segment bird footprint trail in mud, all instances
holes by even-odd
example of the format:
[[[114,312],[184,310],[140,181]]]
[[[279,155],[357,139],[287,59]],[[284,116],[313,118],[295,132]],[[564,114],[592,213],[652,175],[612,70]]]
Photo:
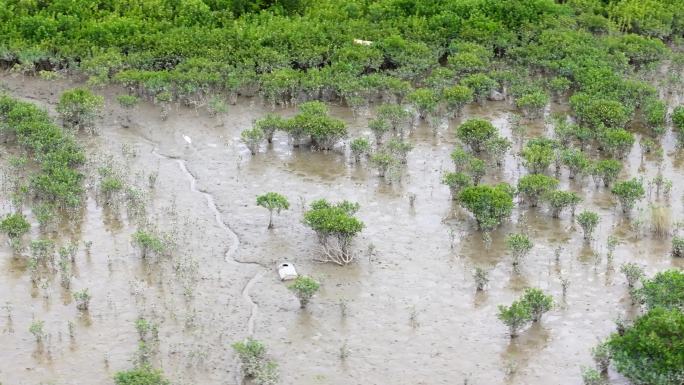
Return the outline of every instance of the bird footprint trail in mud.
[[[204,196],[207,206],[213,213],[217,224],[228,234],[231,239],[231,244],[225,255],[226,262],[242,265],[253,265],[262,266],[254,262],[242,262],[235,259],[235,254],[239,248],[240,240],[236,233],[225,223],[212,195],[204,191],[199,190],[196,186],[197,180],[195,176],[189,171],[185,160],[160,154],[153,148],[152,153],[156,156],[164,159],[176,161],[180,169],[186,176],[190,183],[190,188],[191,192],[200,194]],[[247,328],[248,336],[253,336],[255,319],[258,311],[258,306],[252,299],[249,293],[253,285],[261,276],[263,272],[258,272],[247,282],[242,291],[242,298],[249,304],[251,309],[249,318],[247,322]]]

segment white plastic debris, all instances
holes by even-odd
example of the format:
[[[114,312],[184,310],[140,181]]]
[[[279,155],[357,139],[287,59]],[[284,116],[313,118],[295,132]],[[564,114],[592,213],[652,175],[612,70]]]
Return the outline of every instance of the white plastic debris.
[[[358,39],[355,39],[353,41],[355,44],[367,46],[373,45],[371,44],[374,42],[370,41]]]
[[[192,144],[192,141],[190,137],[186,135],[183,135],[183,139],[189,144]]]
[[[284,262],[286,263],[281,263],[278,267],[278,273],[280,277],[281,281],[291,280],[295,279],[299,276],[298,275],[295,268],[293,264],[288,262]]]

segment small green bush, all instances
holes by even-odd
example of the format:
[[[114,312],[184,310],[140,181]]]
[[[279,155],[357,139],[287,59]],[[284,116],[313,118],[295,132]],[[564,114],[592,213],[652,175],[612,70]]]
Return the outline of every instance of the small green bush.
[[[505,183],[493,186],[485,185],[472,186],[463,188],[459,194],[458,199],[461,205],[472,213],[476,220],[480,230],[489,231],[499,226],[501,222],[509,217],[513,208],[513,190],[511,186]]]
[[[458,138],[470,147],[473,151],[478,152],[482,151],[487,141],[497,136],[497,130],[489,121],[484,119],[474,118],[475,119],[470,119],[458,126],[456,133]]]
[[[255,125],[255,127],[248,129],[242,131],[240,136],[242,141],[247,147],[252,155],[256,155],[259,149],[259,147],[265,136],[261,128]]]
[[[524,292],[520,300],[529,307],[531,318],[533,322],[539,322],[544,313],[545,313],[552,309],[553,305],[553,298],[549,295],[545,294],[541,289],[535,288],[527,288]]]
[[[283,210],[289,209],[289,203],[286,197],[280,194],[273,192],[269,192],[267,193],[256,197],[256,202],[257,206],[263,207],[269,210],[269,222],[268,229],[273,229],[273,214],[274,210],[278,215]]]
[[[608,129],[600,130],[598,136],[598,140],[603,150],[604,150],[613,157],[617,159],[621,159],[625,157],[634,143],[635,139],[633,134],[621,128],[614,128],[612,129]]]
[[[582,380],[584,385],[606,385],[606,379],[602,376],[600,372],[595,369],[591,368],[585,368],[582,372]]]
[[[350,142],[350,149],[356,163],[360,162],[362,157],[366,156],[370,153],[371,149],[370,141],[366,138],[356,138]]]
[[[485,150],[487,154],[489,154],[494,161],[497,166],[502,166],[504,161],[505,156],[512,146],[511,141],[505,137],[499,136],[489,139],[485,144]]]
[[[526,234],[518,233],[509,234],[506,238],[506,245],[513,257],[513,268],[517,271],[522,260],[529,252],[533,248],[534,244]]]
[[[7,234],[10,239],[16,239],[20,237],[24,234],[28,232],[30,228],[30,224],[24,215],[20,213],[16,213],[14,214],[9,214],[3,218],[0,224],[0,229]]]
[[[533,174],[543,174],[553,162],[555,158],[555,151],[556,143],[551,140],[540,138],[542,139],[532,140],[528,142],[521,152],[524,166]]]
[[[305,308],[308,304],[313,295],[318,291],[320,286],[319,283],[312,278],[307,276],[298,276],[295,280],[292,285],[289,286],[289,289],[293,291],[299,300],[300,302],[301,308]]]
[[[499,305],[497,317],[509,328],[509,334],[511,338],[517,337],[520,330],[532,320],[532,316],[530,308],[527,304],[522,301],[515,301],[509,306]]]
[[[40,320],[36,320],[31,323],[29,327],[29,331],[35,338],[37,343],[41,343],[46,334],[44,329],[45,323],[44,321]]]
[[[370,159],[371,164],[377,169],[380,177],[385,178],[390,170],[400,162],[394,155],[384,149],[373,154]]]
[[[299,113],[286,121],[286,130],[294,140],[295,145],[299,145],[300,140],[304,137],[308,136],[316,148],[323,150],[330,150],[336,143],[347,135],[347,129],[344,122],[338,119],[333,118],[328,115],[328,108],[324,103],[316,101],[302,103],[299,107]]]
[[[61,96],[57,106],[57,110],[65,126],[70,128],[81,129],[94,130],[96,119],[102,114],[102,110],[104,103],[104,98],[94,94],[88,90],[83,88],[77,88],[71,90],[65,91]]]
[[[594,231],[598,224],[600,219],[598,214],[594,212],[585,210],[580,213],[577,217],[577,223],[582,227],[584,234],[584,239],[587,240],[591,239],[593,231]]]
[[[576,93],[570,99],[570,104],[580,124],[596,129],[600,127],[605,127],[609,129],[619,129],[624,128],[630,118],[630,111],[624,104],[619,101],[597,97],[584,93]]]
[[[377,118],[388,122],[392,130],[399,132],[402,137],[403,135],[404,127],[410,123],[411,117],[411,113],[398,104],[383,104],[377,107]]]
[[[413,149],[413,145],[409,142],[397,138],[393,138],[389,140],[385,148],[394,156],[399,160],[401,164],[406,164],[407,162],[408,153]]]
[[[559,183],[558,179],[541,174],[530,174],[524,176],[519,179],[517,187],[517,192],[522,196],[524,201],[528,203],[532,207],[536,207],[540,199],[547,194],[556,189]]]
[[[165,243],[162,239],[152,232],[142,229],[138,229],[132,236],[134,244],[140,249],[143,259],[152,254],[160,254],[164,253],[168,249]]]
[[[474,100],[474,94],[472,90],[465,86],[458,85],[445,88],[442,92],[442,98],[446,105],[447,110],[452,116],[460,114],[464,106],[470,103]]]
[[[637,282],[644,277],[644,273],[643,268],[636,264],[637,263],[625,263],[621,265],[620,270],[625,276],[629,288],[631,289],[635,287]]]
[[[316,232],[319,240],[326,252],[326,259],[338,264],[345,265],[351,262],[354,258],[351,248],[354,237],[363,230],[365,224],[354,216],[359,207],[357,204],[346,201],[333,204],[325,200],[317,200],[312,203],[310,210],[305,212],[303,222],[306,225]]]
[[[139,103],[140,99],[140,98],[134,95],[130,95],[124,94],[122,95],[118,95],[117,98],[118,103],[124,108],[126,109],[130,109],[134,107]]]
[[[129,370],[117,372],[114,377],[115,385],[170,385],[170,381],[165,379],[161,371],[154,369],[149,366],[143,366]]]
[[[549,89],[554,93],[556,97],[560,97],[563,94],[569,90],[572,83],[568,78],[560,76],[552,78],[549,82]]]
[[[478,102],[483,103],[493,90],[495,90],[498,85],[497,81],[484,74],[480,73],[469,75],[462,79],[461,84],[467,87],[473,91],[474,99]]]
[[[92,297],[89,292],[87,288],[80,291],[78,291],[73,293],[73,297],[77,302],[77,309],[83,311],[85,311],[89,309],[89,307],[90,301]]]
[[[277,115],[273,114],[267,114],[264,118],[260,119],[255,122],[255,127],[258,127],[263,133],[268,142],[268,143],[272,143],[273,137],[276,131],[286,131],[288,126],[287,120]]]
[[[622,208],[622,213],[628,214],[635,205],[637,201],[641,199],[645,196],[645,192],[642,181],[635,178],[632,179],[615,183],[612,188],[611,191],[618,199]]]
[[[275,385],[278,381],[279,377],[277,364],[267,359],[266,354],[266,347],[261,341],[249,338],[243,342],[234,343],[232,346],[241,362],[241,369],[244,376],[251,379],[254,385]]]
[[[429,114],[434,113],[438,106],[439,101],[439,97],[433,90],[429,89],[417,89],[410,93],[407,98],[412,104],[415,108],[421,118],[427,118]]]
[[[651,128],[653,134],[658,135],[663,133],[665,126],[667,111],[667,104],[663,101],[656,98],[652,98],[647,100],[643,108],[644,117],[647,124],[649,128]]]
[[[549,97],[543,92],[539,90],[535,90],[530,92],[529,92],[522,95],[516,99],[516,106],[523,111],[524,115],[531,118],[539,118],[543,113],[545,107],[549,101]]]
[[[607,159],[605,160],[601,160],[595,163],[591,169],[591,173],[597,184],[602,183],[604,187],[608,187],[617,179],[620,172],[622,168],[622,164],[620,161],[613,159]]]
[[[211,96],[207,102],[207,110],[211,116],[217,116],[228,112],[228,106],[223,97],[217,95],[213,95],[215,96]]]
[[[377,145],[381,145],[383,142],[383,138],[386,133],[390,131],[391,127],[388,121],[382,118],[375,118],[377,119],[372,119],[368,122],[368,126],[371,131],[375,137],[375,141]]]
[[[574,212],[574,207],[582,201],[582,198],[574,192],[555,190],[544,195],[543,199],[547,202],[551,210],[552,218],[559,218],[561,214],[565,209],[570,208]]]
[[[569,178],[574,179],[578,175],[583,175],[588,168],[590,167],[591,163],[589,159],[582,151],[571,149],[565,149],[560,154],[560,159],[561,163],[569,169]]]

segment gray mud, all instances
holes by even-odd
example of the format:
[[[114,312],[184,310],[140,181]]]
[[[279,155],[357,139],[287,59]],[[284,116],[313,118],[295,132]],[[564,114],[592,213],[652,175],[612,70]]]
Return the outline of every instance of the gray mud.
[[[80,223],[60,226],[47,234],[59,242],[80,241],[72,290],[88,287],[93,297],[88,314],[79,313],[57,279],[34,287],[22,259],[4,243],[0,249],[0,304],[11,303],[11,319],[0,313],[0,382],[8,384],[107,384],[116,371],[129,368],[137,348],[136,318],[143,316],[160,324],[158,353],[151,360],[176,384],[235,384],[235,361],[230,344],[251,335],[264,342],[280,367],[282,385],[413,384],[477,384],[580,385],[580,366],[591,366],[590,348],[614,330],[614,319],[635,313],[619,265],[634,261],[644,266],[648,274],[684,263],[669,256],[670,237],[657,238],[650,232],[649,202],[668,206],[673,224],[683,220],[682,152],[677,153],[671,132],[663,138],[665,156],[661,166],[652,154],[642,158],[638,143],[630,152],[621,177],[642,176],[648,182],[659,173],[675,182],[669,198],[653,193],[636,208],[631,222],[623,218],[606,188],[596,188],[590,179],[571,181],[562,173],[561,188],[577,191],[585,198],[580,207],[597,211],[602,218],[594,240],[587,245],[569,213],[552,220],[544,208],[532,209],[517,205],[511,220],[492,234],[491,246],[486,245],[470,216],[450,200],[448,188],[440,183],[442,173],[452,168],[449,155],[456,143],[453,131],[459,120],[436,133],[422,125],[408,137],[414,146],[400,181],[388,185],[365,163],[353,165],[343,151],[313,152],[307,148],[293,149],[281,133],[254,157],[239,141],[239,132],[271,110],[252,99],[240,100],[221,121],[194,110],[176,107],[163,122],[157,107],[143,103],[132,111],[123,111],[115,102],[116,89],[105,89],[107,114],[97,136],[80,138],[94,164],[109,156],[126,171],[128,183],[147,191],[147,220],[174,236],[177,246],[170,257],[144,262],[130,240],[137,227],[124,209],[104,206],[91,191]],[[345,268],[311,261],[320,252],[314,234],[301,223],[304,205],[318,198],[359,201],[366,228],[356,242],[358,262]],[[496,317],[497,305],[509,303],[530,285],[552,293],[558,306],[514,341]],[[522,142],[510,125],[513,108],[504,101],[468,108],[460,119],[477,116],[489,119],[515,144],[502,169],[488,172],[485,182],[515,182],[525,172],[516,155]],[[307,310],[300,310],[296,299],[276,276],[275,265],[284,260],[294,262],[299,272],[321,280],[322,288]],[[74,84],[7,77],[3,78],[11,94],[53,109],[60,92]],[[503,240],[510,231],[526,231],[536,243],[518,275],[513,273]],[[275,218],[275,230],[267,231],[268,213],[255,205],[255,195],[274,190],[289,197],[291,208]],[[367,115],[355,119],[347,108],[332,106],[332,113],[347,122],[353,135],[366,134]],[[491,281],[487,291],[477,294],[471,274],[475,265],[489,269]],[[39,347],[27,329],[33,320],[44,320],[48,339]],[[524,136],[550,135],[551,128],[540,121],[531,123]],[[621,239],[611,262],[606,257],[606,238],[612,234]],[[571,280],[566,299],[561,296],[560,275]],[[146,189],[148,174],[159,172],[155,189]],[[339,359],[342,345],[350,351],[346,360]],[[342,318],[339,301],[347,303],[347,316]],[[558,245],[564,249],[558,262],[553,255]],[[416,194],[415,207],[409,207],[409,194]],[[93,241],[89,255],[81,245]],[[69,334],[69,322],[73,322],[73,338]],[[290,116],[294,109],[278,111]]]

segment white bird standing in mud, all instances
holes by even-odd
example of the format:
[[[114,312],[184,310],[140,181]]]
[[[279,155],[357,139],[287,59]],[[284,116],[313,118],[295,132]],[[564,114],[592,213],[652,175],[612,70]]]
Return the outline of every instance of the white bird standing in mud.
[[[189,144],[192,144],[192,141],[190,137],[186,135],[183,135],[183,139]]]

